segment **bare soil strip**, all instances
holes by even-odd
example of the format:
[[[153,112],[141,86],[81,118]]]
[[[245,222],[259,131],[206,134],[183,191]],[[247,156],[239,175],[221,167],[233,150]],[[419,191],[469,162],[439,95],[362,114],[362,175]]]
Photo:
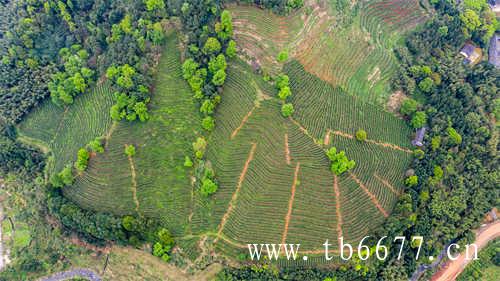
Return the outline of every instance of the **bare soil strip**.
[[[233,131],[231,135],[231,139],[233,139],[238,133],[242,128],[247,121],[248,119],[252,114],[255,108],[255,105],[247,114],[242,120],[239,126]]]
[[[238,182],[237,187],[231,198],[228,208],[221,221],[219,225],[218,230],[217,236],[219,237],[221,234],[223,230],[229,216],[233,209],[243,182],[248,169],[250,163],[253,159],[257,144],[258,143],[252,143],[252,147],[251,148],[247,159],[240,175]]]
[[[297,181],[299,169],[300,169],[300,162],[298,162],[295,169],[294,173],[294,177],[291,190],[291,195],[289,201],[288,207],[288,211],[285,218],[285,222],[284,231],[283,231],[281,243],[284,244],[286,241],[288,230],[289,225],[291,217],[293,205],[295,194]]]
[[[377,208],[384,216],[384,217],[388,217],[388,212],[383,208],[378,200],[374,194],[370,192],[367,188],[353,173],[349,173],[351,177],[363,190],[370,198],[373,203]]]
[[[289,146],[288,138],[288,134],[285,134],[285,156],[287,165],[290,165],[291,163],[290,153]]]
[[[400,192],[395,189],[388,181],[382,178],[375,173],[372,175],[378,180],[392,192],[397,195],[400,195]]]
[[[118,122],[113,122],[105,137],[105,142],[104,147],[105,149],[108,145],[109,141],[110,140],[113,133],[117,126]]]
[[[401,147],[397,145],[389,143],[381,142],[375,140],[367,139],[366,142],[370,143],[384,147],[389,148],[396,150],[402,151],[408,153],[412,153],[412,151],[406,148]],[[341,136],[347,138],[352,139],[356,138],[352,135],[341,131],[330,131],[332,130],[329,131],[335,135]]]
[[[343,222],[342,217],[341,210],[340,195],[340,191],[338,185],[338,178],[335,174],[334,177],[334,189],[336,205],[336,209],[337,225],[336,229],[338,238],[342,237],[343,236],[342,227]],[[340,243],[340,240],[337,241]],[[340,249],[340,244],[339,247]]]
[[[128,158],[131,170],[132,184],[132,188],[133,198],[135,205],[135,211],[138,212],[139,212],[139,202],[137,196],[137,189],[136,172],[132,156],[128,156]],[[127,145],[124,146],[127,147]]]
[[[327,130],[326,134],[324,138],[324,142],[323,140],[324,145],[329,145],[330,141],[330,130]]]

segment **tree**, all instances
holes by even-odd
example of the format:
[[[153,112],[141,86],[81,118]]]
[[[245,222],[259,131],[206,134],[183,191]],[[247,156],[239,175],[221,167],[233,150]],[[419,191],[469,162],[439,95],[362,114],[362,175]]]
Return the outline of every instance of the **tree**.
[[[286,87],[281,88],[278,94],[279,98],[284,101],[285,100],[291,95],[291,91],[289,87],[288,86],[284,86]]]
[[[124,146],[126,147],[124,151],[127,156],[131,157],[135,155],[136,151],[135,146],[132,144]]]
[[[192,144],[195,155],[198,159],[202,159],[206,148],[207,143],[205,139],[202,137],[198,137],[196,141]]]
[[[288,58],[288,50],[284,50],[280,51],[277,57],[277,61],[281,63],[285,62]]]
[[[425,93],[430,93],[432,90],[434,86],[434,82],[430,77],[426,77],[420,82],[419,82],[418,86],[420,90],[421,90]]]
[[[424,127],[427,122],[427,117],[426,113],[422,111],[417,111],[419,112],[416,112],[411,120],[411,125],[415,128],[420,128]]]
[[[144,3],[145,1],[147,11],[163,10],[165,8],[165,4],[163,0],[144,0]]]
[[[480,27],[481,25],[481,21],[478,14],[473,10],[469,9],[467,9],[462,13],[460,14],[460,18],[461,20],[464,24],[468,31],[474,31]]]
[[[294,113],[294,109],[293,104],[289,103],[286,103],[282,105],[281,112],[283,117],[289,117]]]
[[[282,89],[282,88],[290,86],[289,85],[289,78],[288,76],[284,74],[281,74],[276,77],[276,86],[278,89]]]
[[[418,183],[418,176],[414,175],[410,176],[405,179],[405,185],[409,187],[413,187],[417,185]]]
[[[453,145],[458,145],[462,143],[462,138],[460,134],[453,128],[452,127],[448,127],[447,129],[447,133],[450,140]]]
[[[221,70],[223,69],[219,70],[214,74],[214,75],[212,79],[212,83],[217,86],[222,86],[224,84],[226,77],[226,75],[225,70]]]
[[[75,168],[81,172],[85,170],[87,168],[88,162],[90,156],[88,151],[84,148],[80,148],[77,154],[77,160],[75,163]]]
[[[438,149],[440,147],[441,143],[441,137],[439,136],[434,136],[433,138],[432,136],[431,143],[431,149],[434,151]]]
[[[141,122],[144,122],[149,119],[148,109],[147,108],[144,102],[137,102],[134,106],[134,110]]]
[[[367,137],[367,134],[365,130],[361,129],[359,129],[356,133],[356,139],[359,141],[366,141]]]
[[[202,180],[201,193],[202,195],[207,196],[208,196],[216,192],[218,188],[217,184],[210,179],[208,178],[206,178]]]
[[[344,151],[337,152],[337,148],[336,147],[332,147],[326,151],[326,156],[330,159],[331,163],[331,167],[330,167],[332,172],[339,176],[340,175],[349,170],[350,170],[355,167],[355,161],[353,160],[349,160],[346,155]]]
[[[210,131],[212,131],[215,126],[215,120],[214,118],[210,116],[206,116],[202,121],[202,126],[205,130]]]
[[[194,60],[190,58],[186,60],[185,60],[182,66],[183,78],[187,80],[188,79],[189,79],[195,75],[195,73],[199,66],[199,64],[194,61]]]
[[[236,42],[234,40],[230,40],[226,49],[226,55],[230,58],[234,58],[236,55]]]
[[[74,181],[74,177],[73,177],[71,165],[67,165],[58,175],[58,176],[63,184],[65,185],[63,186],[68,186],[72,185]]]
[[[95,139],[89,142],[88,146],[90,150],[96,153],[100,153],[104,152],[104,147],[102,145],[100,137]]]
[[[221,45],[217,38],[213,37],[209,37],[205,43],[202,50],[206,54],[212,54],[219,53],[221,49]]]
[[[425,154],[425,152],[423,150],[419,149],[415,149],[413,152],[413,154],[415,158],[420,160],[424,158]]]
[[[211,57],[208,64],[208,69],[210,73],[215,73],[220,70],[226,71],[227,65],[225,57],[223,54],[220,54],[215,57]]]
[[[406,116],[408,116],[412,115],[416,111],[418,107],[418,103],[416,100],[409,98],[403,101],[400,109],[400,113]]]

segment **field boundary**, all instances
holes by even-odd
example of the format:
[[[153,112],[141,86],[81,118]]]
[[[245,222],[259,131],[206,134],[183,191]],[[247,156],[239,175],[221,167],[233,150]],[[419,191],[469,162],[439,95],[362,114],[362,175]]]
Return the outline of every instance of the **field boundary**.
[[[351,177],[362,189],[369,197],[370,199],[378,210],[383,214],[383,216],[387,218],[389,215],[387,211],[382,207],[379,201],[375,195],[369,191],[367,187],[360,181],[354,173],[349,172],[349,173]]]
[[[298,174],[300,167],[300,162],[297,162],[296,168],[295,168],[293,181],[291,189],[291,193],[288,205],[288,209],[287,213],[285,217],[285,224],[281,242],[283,245],[286,241],[286,240],[288,232],[289,223],[290,223],[293,206],[293,204],[295,196],[296,187],[298,179]]]

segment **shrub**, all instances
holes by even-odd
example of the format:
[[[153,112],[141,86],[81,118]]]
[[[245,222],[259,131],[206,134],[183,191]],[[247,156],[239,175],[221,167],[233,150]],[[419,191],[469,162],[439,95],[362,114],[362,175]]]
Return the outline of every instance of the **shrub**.
[[[367,134],[365,130],[361,129],[359,129],[356,133],[356,139],[359,141],[366,141],[367,137]]]
[[[210,54],[219,53],[221,49],[221,45],[217,38],[213,37],[209,37],[205,43],[202,50],[206,54]]]
[[[189,156],[185,156],[184,167],[188,167],[188,168],[193,166],[193,163]]]
[[[230,40],[226,49],[226,55],[230,58],[234,58],[236,55],[236,42],[234,40]]]
[[[136,151],[135,146],[131,144],[130,145],[126,145],[125,150],[126,151],[124,151],[127,156],[131,157],[135,155]]]
[[[291,95],[291,91],[289,87],[288,86],[284,86],[286,87],[281,88],[278,94],[279,98],[284,101],[285,100]]]
[[[417,159],[423,159],[425,155],[425,152],[423,150],[419,149],[415,149],[413,152],[414,157]]]

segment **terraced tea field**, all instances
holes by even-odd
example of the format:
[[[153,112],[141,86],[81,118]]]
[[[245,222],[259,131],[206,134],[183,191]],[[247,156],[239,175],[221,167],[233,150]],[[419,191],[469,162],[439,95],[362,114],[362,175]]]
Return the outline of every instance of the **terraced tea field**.
[[[208,158],[215,170],[219,184],[219,189],[212,199],[197,198],[191,223],[193,235],[204,235],[208,229],[209,234],[215,238],[217,249],[231,257],[245,251],[247,243],[301,243],[302,253],[319,254],[325,239],[335,240],[343,234],[348,241],[357,241],[382,222],[390,213],[400,192],[405,168],[411,157],[408,137],[410,132],[403,121],[382,110],[355,97],[346,94],[305,71],[298,62],[294,61],[284,67],[290,78],[296,112],[293,119],[284,119],[279,112],[280,104],[275,97],[275,91],[242,62],[233,62],[229,67],[228,78],[216,118],[219,124],[209,140]],[[325,149],[333,145],[343,150],[359,164],[348,174],[337,177],[329,170],[329,161],[325,154]],[[353,135],[358,128],[364,128],[368,133],[369,139],[365,144],[355,140]]]
[[[57,108],[49,102],[39,110],[30,115],[27,121],[21,125],[20,130],[23,135],[41,140],[49,146],[55,157],[55,167],[50,172],[57,171],[67,163],[76,160],[76,151],[97,136],[106,136],[105,152],[91,157],[88,169],[76,178],[75,185],[64,189],[64,195],[85,208],[110,212],[120,215],[139,213],[162,219],[176,235],[182,233],[186,225],[191,203],[191,187],[188,169],[183,166],[185,155],[191,155],[191,144],[200,129],[200,119],[195,102],[188,86],[181,74],[180,52],[177,46],[175,35],[170,35],[158,68],[154,94],[150,104],[151,119],[146,123],[132,122],[121,122],[112,124],[108,109],[112,104],[110,91],[104,86],[93,92],[76,99],[75,104],[65,110]],[[136,145],[136,155],[129,159],[124,152],[125,145]]]
[[[178,238],[178,244],[185,256],[194,262],[207,252],[206,243],[214,243],[216,252],[233,258],[246,251],[246,243],[301,243],[301,253],[319,256],[322,252],[325,239],[335,242],[340,235],[353,244],[381,224],[390,213],[401,190],[404,170],[411,158],[409,142],[410,131],[401,120],[372,104],[363,95],[351,95],[345,85],[333,85],[312,74],[299,60],[292,59],[281,68],[289,77],[295,111],[293,118],[283,118],[280,113],[281,102],[276,98],[276,89],[253,71],[250,65],[239,59],[230,61],[220,104],[215,115],[217,126],[209,137],[205,163],[214,169],[219,186],[217,192],[208,198],[200,195],[193,172],[183,166],[184,156],[193,154],[191,144],[200,133],[200,118],[195,100],[181,74],[180,54],[175,35],[169,35],[158,69],[150,110],[151,119],[147,122],[111,122],[108,111],[112,102],[110,91],[105,84],[75,100],[75,104],[67,109],[60,109],[49,103],[32,113],[18,129],[26,141],[39,144],[52,153],[54,161],[48,172],[53,173],[75,159],[77,150],[96,137],[101,135],[106,139],[105,152],[91,157],[88,169],[77,176],[75,184],[64,189],[64,195],[84,208],[122,215],[139,213],[162,220]],[[332,146],[344,150],[357,164],[353,170],[341,176],[333,176],[324,150]],[[362,143],[353,137],[357,129],[367,130],[368,140]],[[135,145],[136,156],[127,157],[124,152],[126,145]],[[296,29],[291,24],[281,28]],[[331,251],[339,250],[335,243]]]
[[[276,15],[251,6],[230,6],[235,24],[235,35],[238,45],[242,50],[242,57],[256,65],[260,65],[265,72],[276,74],[282,66],[275,60],[279,50],[289,49],[292,56],[304,65],[305,69],[331,84],[340,87],[349,93],[358,96],[371,103],[384,104],[391,92],[388,83],[395,69],[395,58],[392,50],[405,31],[409,30],[425,19],[425,13],[416,0],[409,1],[391,0],[376,1],[358,2],[349,24],[343,26],[333,14],[333,5],[324,1],[306,1],[305,7],[286,17]]]

